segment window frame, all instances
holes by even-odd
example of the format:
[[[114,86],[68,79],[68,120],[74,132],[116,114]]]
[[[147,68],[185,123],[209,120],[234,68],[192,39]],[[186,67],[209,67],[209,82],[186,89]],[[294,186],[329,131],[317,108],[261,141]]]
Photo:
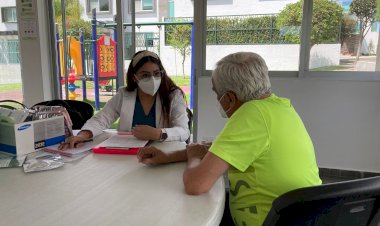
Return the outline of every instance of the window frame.
[[[100,11],[100,9],[98,10],[97,8],[96,13],[99,14],[108,14],[112,13],[112,2],[111,0],[107,0],[108,2],[109,10],[107,11]],[[92,0],[86,0],[86,8],[87,14],[91,14],[92,13],[92,9],[90,7],[90,1]],[[98,2],[99,4],[99,0],[97,0]]]
[[[303,10],[301,30],[301,36],[299,60],[299,67],[298,71],[269,71],[269,75],[271,78],[306,79],[335,80],[344,81],[380,81],[379,71],[309,71],[310,51],[310,40],[312,21],[313,1],[303,0]],[[211,76],[212,70],[205,70],[206,73],[201,73],[200,77],[201,76]],[[376,61],[380,61],[379,56],[376,56]],[[206,65],[206,57],[204,57],[204,65]],[[207,13],[205,16],[207,17]]]
[[[1,12],[2,22],[5,23],[17,23],[17,14],[16,7],[11,7],[12,6],[8,7],[3,7],[1,8]],[[5,18],[5,10],[9,10],[8,9],[12,10],[13,8],[14,12],[12,12],[12,17],[13,15],[15,20],[13,21],[6,21]]]
[[[301,30],[305,32],[301,32],[301,38],[299,71],[295,73],[297,74],[296,78],[316,79],[331,80],[340,80],[367,81],[380,81],[379,71],[316,71],[309,71],[310,51],[310,38],[312,23],[313,0],[309,1],[305,0],[304,1]],[[269,74],[273,77],[279,77],[283,78],[283,76],[278,76],[282,74],[273,72]],[[376,61],[379,61],[378,56],[376,56]]]
[[[155,13],[156,11],[156,6],[157,2],[156,0],[152,0],[152,9],[150,10],[136,10],[135,13],[138,14],[148,14]],[[141,8],[143,8],[143,1],[145,0],[138,0],[141,2],[140,6],[141,4]],[[130,1],[129,13],[131,14],[132,10],[131,12],[131,2],[133,1]],[[135,1],[135,7],[136,5],[136,0]]]

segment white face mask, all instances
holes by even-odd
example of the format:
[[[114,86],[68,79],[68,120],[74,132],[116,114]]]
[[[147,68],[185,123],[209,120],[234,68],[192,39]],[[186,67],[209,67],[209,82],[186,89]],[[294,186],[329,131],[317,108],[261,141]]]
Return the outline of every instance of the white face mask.
[[[220,101],[224,96],[226,94],[223,94],[221,98],[218,100],[217,101],[217,108],[222,118],[228,118],[227,114],[230,110],[230,107],[229,109],[225,111],[220,103]]]
[[[152,77],[146,79],[138,80],[137,83],[139,87],[143,92],[152,96],[154,96],[159,88],[161,83],[161,77],[157,78],[153,76],[150,76]]]

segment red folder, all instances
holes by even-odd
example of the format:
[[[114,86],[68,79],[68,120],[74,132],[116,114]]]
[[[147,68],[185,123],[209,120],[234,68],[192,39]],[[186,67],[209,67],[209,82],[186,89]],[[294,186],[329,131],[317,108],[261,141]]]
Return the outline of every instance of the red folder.
[[[97,147],[95,147],[92,149],[93,153],[102,154],[117,154],[132,155],[136,155],[138,152],[139,148],[120,149],[116,148],[98,147]]]

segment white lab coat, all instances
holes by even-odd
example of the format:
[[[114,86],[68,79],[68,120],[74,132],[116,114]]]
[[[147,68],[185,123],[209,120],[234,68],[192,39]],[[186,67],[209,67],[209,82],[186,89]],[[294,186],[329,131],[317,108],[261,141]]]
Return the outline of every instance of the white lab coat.
[[[111,98],[106,104],[103,109],[86,122],[82,129],[83,130],[90,130],[94,136],[101,134],[104,129],[110,128],[113,123],[120,117],[118,127],[118,131],[126,132],[131,131],[136,98],[137,90],[131,92],[127,91],[125,87],[120,87],[116,95]],[[156,111],[156,128],[164,128],[168,136],[167,141],[186,141],[190,135],[188,124],[188,118],[186,110],[186,104],[181,92],[177,89],[171,93],[169,97],[171,101],[170,106],[169,121],[169,125],[163,124],[163,116],[161,119],[161,101],[157,92],[155,105]]]

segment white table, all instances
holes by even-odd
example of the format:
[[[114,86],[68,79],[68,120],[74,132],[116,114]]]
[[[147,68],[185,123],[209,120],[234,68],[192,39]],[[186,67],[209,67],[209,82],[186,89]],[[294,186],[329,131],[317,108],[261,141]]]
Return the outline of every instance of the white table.
[[[208,193],[198,196],[187,195],[184,191],[182,176],[186,163],[177,163],[151,167],[138,163],[136,155],[113,155],[91,154],[73,163],[67,163],[62,167],[54,170],[25,174],[21,168],[14,168],[0,169],[0,225],[71,225],[125,225],[138,226],[161,225],[166,226],[170,225],[183,226],[218,225],[222,217],[224,208],[225,190],[223,178],[220,178],[214,186]],[[173,150],[184,147],[184,144],[176,142],[162,142],[154,145],[167,150]]]

